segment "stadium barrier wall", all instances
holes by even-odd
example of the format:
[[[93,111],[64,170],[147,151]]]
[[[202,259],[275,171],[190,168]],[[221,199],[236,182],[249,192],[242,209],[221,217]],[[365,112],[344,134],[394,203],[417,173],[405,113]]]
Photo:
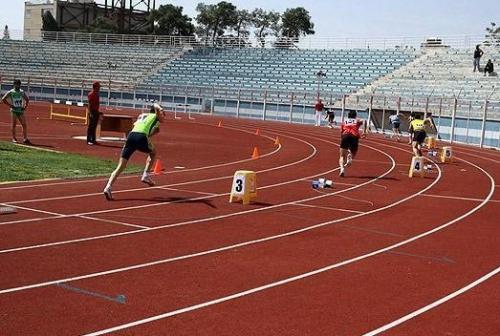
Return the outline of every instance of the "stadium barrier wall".
[[[134,86],[120,82],[108,82],[107,89],[101,90],[101,101],[104,108],[130,108],[144,110],[153,102],[158,102],[172,111],[183,113],[192,113],[221,115],[239,118],[246,118],[308,124],[313,124],[315,112],[314,107],[318,94],[327,106],[335,111],[337,124],[341,122],[349,110],[356,110],[361,118],[369,118],[372,131],[384,133],[392,130],[387,120],[391,112],[399,112],[404,116],[414,113],[420,113],[426,116],[432,116],[439,136],[442,140],[500,149],[500,102],[487,100],[479,101],[440,97],[405,97],[374,95],[341,95],[325,91],[315,92],[311,91],[298,93],[271,90],[239,89],[215,87],[179,86],[146,87]],[[87,94],[91,87],[92,81],[64,79],[30,78],[23,80],[23,88],[33,101],[52,101],[57,100],[87,103]],[[12,89],[12,79],[0,76],[0,88],[2,92]]]

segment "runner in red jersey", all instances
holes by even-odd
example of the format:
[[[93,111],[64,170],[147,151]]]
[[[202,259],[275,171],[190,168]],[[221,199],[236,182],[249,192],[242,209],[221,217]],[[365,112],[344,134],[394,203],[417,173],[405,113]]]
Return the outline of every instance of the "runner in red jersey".
[[[354,157],[355,157],[358,150],[358,145],[359,139],[361,135],[359,130],[362,125],[364,126],[363,131],[363,136],[366,136],[367,126],[365,121],[357,118],[357,114],[356,111],[348,111],[348,118],[344,120],[341,126],[341,139],[340,150],[339,165],[340,167],[339,176],[343,177],[345,173],[345,167],[350,166]]]

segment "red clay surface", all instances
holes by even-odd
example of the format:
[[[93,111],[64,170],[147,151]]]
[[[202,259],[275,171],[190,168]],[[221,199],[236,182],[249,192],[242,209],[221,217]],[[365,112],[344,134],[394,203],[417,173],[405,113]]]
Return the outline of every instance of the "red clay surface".
[[[106,202],[101,192],[108,177],[73,180],[40,181],[0,185],[0,203],[21,207],[17,214],[0,216],[0,329],[3,335],[65,335],[110,333],[124,335],[356,335],[386,333],[392,335],[500,335],[499,302],[500,247],[498,243],[500,152],[454,145],[455,163],[435,165],[425,178],[407,178],[410,154],[408,145],[373,135],[361,141],[360,153],[344,178],[337,177],[338,130],[299,125],[195,115],[195,120],[169,118],[154,141],[166,170],[155,178],[158,186],[146,189],[137,175],[122,176],[114,187],[115,202]],[[118,160],[121,144],[112,142],[92,147],[72,137],[85,135],[85,126],[47,120],[47,106],[37,104],[28,113],[31,140],[39,147]],[[257,171],[258,199],[248,206],[228,202],[233,172],[242,169]],[[0,139],[10,140],[8,113],[0,107]],[[334,188],[312,190],[311,181],[320,177],[333,178]],[[262,156],[255,161],[250,158],[255,145]],[[146,157],[135,153],[132,161],[141,165]],[[125,295],[126,301],[116,300],[117,295]],[[277,135],[282,145],[273,145]]]

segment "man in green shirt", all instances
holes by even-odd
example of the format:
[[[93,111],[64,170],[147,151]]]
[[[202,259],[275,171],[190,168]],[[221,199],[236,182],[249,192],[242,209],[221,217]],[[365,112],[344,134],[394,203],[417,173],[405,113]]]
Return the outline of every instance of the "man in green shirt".
[[[18,119],[22,126],[24,139],[23,143],[28,145],[32,145],[27,136],[27,127],[26,120],[24,114],[25,109],[28,107],[29,102],[29,98],[21,88],[21,81],[17,78],[14,82],[14,88],[6,93],[2,98],[1,101],[6,104],[10,107],[12,124],[11,122],[12,143],[17,143],[16,134],[16,129]]]
[[[159,132],[159,123],[163,122],[163,118],[165,114],[162,107],[158,104],[155,103],[151,108],[149,113],[143,113],[138,116],[137,120],[134,124],[134,127],[127,137],[126,142],[122,150],[121,156],[117,167],[111,175],[103,191],[105,196],[108,201],[113,200],[112,191],[112,185],[125,168],[132,154],[137,150],[148,154],[148,156],[143,174],[141,180],[144,183],[150,186],[154,186],[155,182],[151,179],[150,174],[154,162],[156,157],[156,151],[150,139],[151,137]]]

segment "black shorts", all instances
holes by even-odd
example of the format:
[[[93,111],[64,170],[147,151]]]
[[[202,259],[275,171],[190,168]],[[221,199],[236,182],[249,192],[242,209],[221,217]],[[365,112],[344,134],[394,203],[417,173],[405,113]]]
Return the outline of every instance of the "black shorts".
[[[421,130],[419,131],[415,131],[413,134],[413,141],[419,143],[417,144],[422,144],[425,140],[426,136],[427,136],[425,131]]]
[[[392,124],[394,129],[399,129],[400,127],[400,123],[399,122],[395,122]]]
[[[340,148],[345,149],[349,149],[353,155],[356,153],[358,149],[359,138],[351,134],[345,134],[341,136],[341,141]]]
[[[137,150],[146,153],[151,153],[153,149],[153,145],[149,141],[147,136],[143,133],[131,132],[127,137],[126,142],[123,148],[121,153],[121,157],[127,160],[129,160],[132,154]]]

